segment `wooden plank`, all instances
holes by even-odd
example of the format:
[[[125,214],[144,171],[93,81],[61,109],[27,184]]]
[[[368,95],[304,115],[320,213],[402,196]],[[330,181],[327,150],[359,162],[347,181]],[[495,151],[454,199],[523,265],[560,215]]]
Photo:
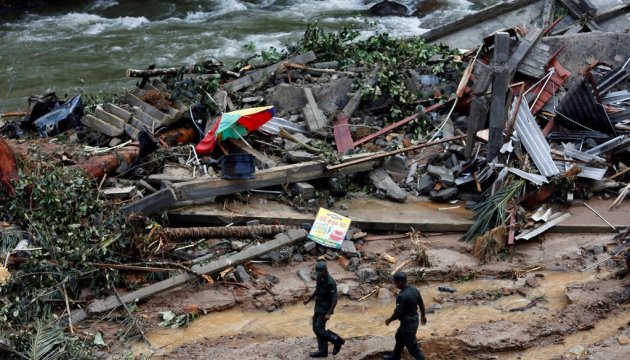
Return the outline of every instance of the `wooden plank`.
[[[167,207],[174,203],[177,199],[173,190],[169,188],[165,188],[141,199],[140,200],[125,206],[121,208],[123,214],[140,213],[146,216],[150,215]]]
[[[541,37],[543,33],[543,30],[539,28],[536,28],[529,31],[525,38],[521,39],[521,40],[517,48],[514,52],[510,57],[508,61],[507,66],[512,75],[512,77],[519,65],[523,60],[531,49]]]
[[[498,32],[495,36],[494,61],[495,60],[489,121],[489,132],[488,153],[487,158],[489,162],[498,156],[500,148],[503,144],[503,131],[505,127],[505,122],[507,114],[506,98],[511,78],[511,74],[506,65],[509,53],[509,44],[510,38],[508,34],[504,32]]]
[[[124,120],[120,118],[115,115],[105,111],[103,107],[99,105],[96,106],[94,115],[101,120],[112,125],[113,126],[117,128],[121,128],[122,129],[127,121]]]
[[[614,17],[627,13],[630,9],[630,2],[626,2],[628,3],[618,5],[614,7],[602,12],[597,14],[594,18],[596,22],[602,22]]]
[[[505,2],[494,5],[472,14],[470,14],[452,22],[427,32],[420,35],[426,42],[431,42],[461,30],[481,23],[487,20],[497,17],[510,11],[518,9],[540,1],[538,0],[516,0],[511,2]]]
[[[255,179],[240,179],[230,180],[218,178],[191,181],[172,185],[178,197],[182,200],[193,200],[229,194],[283,184],[301,182],[321,178],[325,178],[363,171],[371,170],[379,163],[375,161],[367,161],[339,172],[337,169],[327,170],[325,161],[311,161],[302,163],[280,166],[255,172]],[[349,157],[349,159],[353,159],[357,157]]]
[[[205,265],[191,267],[196,272],[202,274],[207,274],[212,275],[230,267],[235,266],[282,247],[289,245],[306,238],[307,232],[303,229],[294,229],[277,235],[271,241],[252,247],[247,248],[236,254],[220,259],[211,262]],[[107,298],[93,301],[88,306],[88,312],[91,314],[100,313],[114,309],[122,305],[121,301],[125,303],[129,303],[142,300],[156,294],[161,293],[182,285],[193,279],[197,279],[197,277],[188,273],[185,273],[145,287],[124,295],[119,299],[115,296],[111,296]]]
[[[488,103],[486,97],[474,96],[472,100],[470,113],[467,124],[467,131],[465,152],[464,153],[467,159],[471,158],[473,149],[476,142],[476,135],[478,131],[482,129],[486,121],[488,113]]]
[[[586,13],[581,9],[573,2],[570,0],[559,0],[568,10],[571,15],[578,20],[581,25],[583,16]],[[590,31],[602,31],[601,27],[593,20],[587,17],[584,24]]]
[[[547,29],[553,24],[555,12],[555,0],[545,0],[545,3],[543,7],[542,22],[542,27],[543,29]]]
[[[285,61],[283,61],[246,75],[223,85],[224,89],[235,92],[253,85],[259,82],[263,77],[271,75],[279,69]],[[317,58],[313,51],[309,51],[309,52],[287,59],[286,62],[303,64],[315,61]]]
[[[312,92],[310,88],[306,87],[303,90],[307,100],[308,104],[304,108],[302,112],[305,118],[308,129],[312,132],[317,132],[321,131],[326,124],[327,120],[323,112],[319,109],[318,105],[313,96]]]

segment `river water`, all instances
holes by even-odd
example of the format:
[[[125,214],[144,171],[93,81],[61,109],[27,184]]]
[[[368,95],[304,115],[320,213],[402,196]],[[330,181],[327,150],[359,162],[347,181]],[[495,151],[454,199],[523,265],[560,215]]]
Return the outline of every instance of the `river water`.
[[[378,20],[369,17],[368,10],[378,0],[189,0],[163,1],[91,0],[71,3],[24,14],[0,14],[0,72],[0,111],[26,110],[26,96],[55,90],[58,96],[72,95],[82,90],[89,93],[119,93],[135,85],[135,80],[124,77],[126,68],[146,68],[150,63],[162,67],[188,65],[209,57],[215,57],[228,64],[257,50],[267,50],[270,46],[281,49],[301,38],[307,24],[316,20],[327,30],[338,30],[346,26],[360,30],[367,36],[375,31],[386,32],[398,37],[418,35],[433,27],[497,2],[493,0],[429,0],[443,5],[422,17],[380,17],[377,25],[366,25],[366,20]],[[420,0],[398,0],[415,10]]]

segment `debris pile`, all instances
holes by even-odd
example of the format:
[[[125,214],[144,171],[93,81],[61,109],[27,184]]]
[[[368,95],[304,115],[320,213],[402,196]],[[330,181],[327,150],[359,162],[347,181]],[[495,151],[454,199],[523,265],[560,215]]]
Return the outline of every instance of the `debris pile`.
[[[327,33],[313,23],[293,54],[267,53],[262,63],[249,59],[230,69],[214,58],[183,68],[128,69],[127,76],[140,78],[136,88],[119,97],[100,102],[77,95],[64,102],[52,94],[30,97],[27,117],[6,122],[1,129],[0,152],[2,271],[3,328],[28,332],[25,323],[57,314],[59,323],[70,326],[87,317],[123,306],[133,320],[127,305],[194,280],[270,293],[274,280],[258,273],[252,260],[282,265],[321,257],[335,261],[365,284],[378,282],[411,263],[428,268],[431,262],[415,231],[401,236],[414,244],[415,256],[403,262],[385,253],[378,255],[363,251],[364,242],[393,235],[367,235],[357,224],[331,235],[334,247],[310,240],[314,225],[276,217],[266,224],[255,221],[235,224],[216,216],[225,226],[212,226],[190,215],[185,228],[168,216],[170,210],[221,204],[228,212],[232,203],[278,201],[299,212],[313,215],[351,193],[361,192],[400,203],[422,196],[436,202],[472,209],[476,218],[462,239],[473,242],[472,253],[487,262],[522,240],[529,240],[572,216],[557,204],[575,204],[596,196],[612,199],[611,209],[622,203],[630,188],[628,167],[630,143],[630,57],[594,60],[576,72],[568,71],[559,59],[565,48],[549,46],[562,25],[558,21],[546,28],[517,26],[491,33],[477,48],[462,52],[416,39],[395,40],[382,33],[360,41],[355,30]],[[146,276],[137,281],[137,273],[151,273],[155,281],[148,286]],[[587,20],[580,30],[595,26]],[[299,274],[306,284],[311,274]],[[116,287],[131,290],[120,294]],[[130,326],[141,330],[134,320]]]

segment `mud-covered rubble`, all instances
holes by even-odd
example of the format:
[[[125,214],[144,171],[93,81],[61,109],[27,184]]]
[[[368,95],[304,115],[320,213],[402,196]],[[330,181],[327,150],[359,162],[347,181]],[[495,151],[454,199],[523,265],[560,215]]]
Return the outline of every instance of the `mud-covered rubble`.
[[[464,52],[412,40],[371,39],[392,45],[399,52],[384,54],[410,66],[400,69],[405,85],[397,84],[385,58],[365,57],[364,51],[337,53],[331,49],[359,43],[310,27],[297,51],[270,62],[245,61],[230,69],[214,58],[191,67],[138,70],[129,69],[126,75],[140,78],[137,87],[116,98],[102,99],[78,95],[64,102],[52,94],[30,97],[27,117],[13,116],[0,122],[0,177],[2,210],[3,282],[19,287],[20,274],[45,270],[55,273],[57,285],[72,282],[72,289],[54,289],[55,315],[69,328],[98,314],[143,300],[160,307],[169,303],[159,294],[188,294],[181,285],[205,283],[197,301],[185,296],[169,304],[180,312],[197,314],[237,306],[273,311],[304,296],[295,284],[312,287],[311,262],[323,258],[347,275],[340,279],[340,293],[352,300],[374,297],[389,302],[393,289],[382,286],[396,269],[409,271],[411,279],[438,282],[468,277],[520,278],[533,268],[526,254],[538,256],[544,268],[583,270],[620,264],[628,232],[587,249],[579,249],[549,260],[535,251],[515,252],[516,245],[536,238],[573,215],[566,206],[583,204],[614,233],[621,230],[588,204],[594,197],[611,201],[610,210],[622,204],[629,189],[630,53],[621,44],[628,42],[628,34],[597,32],[596,18],[589,14],[579,30],[568,21],[507,28],[489,34],[474,48]],[[315,214],[359,193],[400,203],[421,199],[441,203],[436,211],[470,208],[475,218],[463,238],[473,244],[454,248],[431,248],[431,236],[411,227],[401,229],[395,219],[381,221],[379,229],[401,234],[385,239],[354,223],[336,249],[307,239]],[[571,324],[560,321],[553,329],[535,321],[510,333],[508,323],[499,321],[467,328],[449,338],[457,345],[451,353],[501,352],[539,345],[589,327],[615,308],[611,291],[620,291],[616,281],[569,289],[570,304],[562,314],[574,318],[580,305],[588,310]],[[253,203],[278,202],[308,216],[308,222],[281,216],[251,221],[238,210]],[[436,303],[482,302],[517,293],[526,296],[537,280],[530,275],[522,289],[442,295]],[[89,181],[93,194],[83,194],[73,202],[82,216],[66,220],[61,207],[46,196]],[[236,130],[230,140],[224,133],[231,113],[249,110],[267,117]],[[82,248],[58,250],[50,239],[84,230]],[[237,218],[195,214],[217,204]],[[396,241],[397,249],[371,252],[370,241]],[[21,316],[26,315],[16,292],[3,298]],[[288,285],[267,267],[292,267]],[[497,259],[528,263],[529,270],[492,262]],[[426,59],[404,48],[403,43],[423,49]],[[90,283],[87,266],[103,275]],[[81,275],[68,275],[77,264],[83,266]],[[596,306],[589,300],[597,293],[603,294]],[[50,218],[32,215],[52,209]],[[503,338],[490,343],[493,333],[503,333]],[[62,262],[56,251],[72,253]],[[53,306],[37,308],[49,315]],[[335,212],[348,215],[343,204]],[[33,180],[48,174],[47,182]],[[441,339],[428,346],[442,347]],[[228,226],[208,226],[220,221]],[[20,239],[29,244],[18,249]],[[185,302],[195,304],[188,312]]]

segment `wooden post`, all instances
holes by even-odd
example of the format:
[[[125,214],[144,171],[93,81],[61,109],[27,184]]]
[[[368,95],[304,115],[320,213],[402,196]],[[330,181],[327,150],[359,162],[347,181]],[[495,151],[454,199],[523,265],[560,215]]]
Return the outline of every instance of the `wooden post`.
[[[137,213],[141,213],[147,216],[150,215],[175,203],[177,199],[174,192],[171,188],[166,188],[161,190],[143,198],[140,200],[125,206],[122,209],[123,214]]]
[[[510,39],[508,34],[504,32],[499,32],[495,35],[494,54],[494,71],[489,122],[489,137],[487,161],[489,162],[498,156],[500,148],[503,144],[503,132],[507,115],[506,98],[511,78],[510,70],[506,65],[509,54],[509,43]]]
[[[327,120],[323,112],[319,109],[318,105],[313,96],[312,92],[310,88],[304,88],[303,90],[307,100],[308,104],[304,107],[302,112],[306,121],[308,129],[312,132],[317,132],[321,131],[326,124]]]
[[[475,96],[472,100],[470,114],[468,119],[466,140],[465,155],[467,159],[470,159],[476,142],[476,133],[484,127],[488,113],[488,102],[485,96]]]

